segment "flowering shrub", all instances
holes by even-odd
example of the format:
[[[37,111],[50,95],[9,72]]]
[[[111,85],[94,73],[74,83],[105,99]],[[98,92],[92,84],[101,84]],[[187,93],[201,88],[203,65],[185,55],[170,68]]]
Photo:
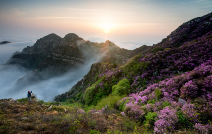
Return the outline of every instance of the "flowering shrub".
[[[188,103],[184,104],[182,108],[181,109],[182,112],[185,117],[192,121],[195,121],[196,122],[198,118],[197,113],[197,111],[195,109],[195,105],[193,104],[186,104]]]
[[[127,113],[127,115],[136,119],[141,120],[143,121],[144,119],[145,112],[142,110],[140,106],[134,105],[133,105]]]
[[[185,83],[185,84],[181,89],[181,97],[183,98],[187,98],[190,97],[188,98],[193,97],[191,98],[197,97],[198,93],[198,88],[192,80],[190,80],[190,81]]]
[[[124,105],[129,108],[125,108],[125,112],[129,116],[136,118],[139,118],[138,114],[141,114],[140,118],[144,117],[145,112],[158,112],[154,125],[154,129],[156,133],[161,133],[174,130],[175,127],[180,128],[191,128],[195,122],[199,122],[200,120],[205,123],[209,122],[204,118],[206,115],[207,119],[212,117],[211,113],[212,105],[210,102],[206,103],[207,99],[209,102],[211,99],[210,95],[211,91],[211,78],[210,67],[212,62],[206,60],[206,62],[197,67],[192,71],[186,72],[183,74],[178,75],[171,78],[166,79],[157,83],[147,86],[147,88],[137,93],[133,93],[129,95],[131,97],[127,103]],[[200,107],[196,107],[193,103],[194,103],[194,98],[198,97],[199,95],[203,98],[201,102],[197,104]],[[151,125],[145,120],[145,127],[149,128]],[[198,70],[207,70],[208,73],[202,73],[205,71],[199,71],[200,75],[198,75]],[[186,100],[179,98],[180,96],[188,99]],[[179,112],[176,112],[178,108]],[[204,66],[205,69],[201,68]]]
[[[208,127],[210,126],[206,125],[203,125],[199,123],[196,123],[194,126],[194,127],[199,133],[204,134],[208,133]]]
[[[168,107],[166,107],[158,112],[158,117],[155,119],[158,120],[154,123],[155,127],[154,125],[154,131],[157,133],[165,133],[166,131],[171,132],[173,130],[174,130],[175,123],[179,122],[178,121],[178,118],[176,114],[177,110],[167,106]]]

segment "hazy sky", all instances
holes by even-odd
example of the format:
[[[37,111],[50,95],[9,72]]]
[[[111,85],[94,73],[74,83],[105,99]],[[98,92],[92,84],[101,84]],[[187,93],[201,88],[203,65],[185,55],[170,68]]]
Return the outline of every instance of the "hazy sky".
[[[189,20],[206,14],[212,12],[212,0],[33,0],[0,0],[0,36],[31,36],[42,37],[51,33],[55,33],[63,38],[68,33],[75,33],[86,40],[97,41],[103,41],[107,39],[111,40],[121,47],[123,47],[131,49],[139,46],[143,44],[151,45],[157,43],[167,36],[181,24]],[[108,32],[106,37],[106,31]]]

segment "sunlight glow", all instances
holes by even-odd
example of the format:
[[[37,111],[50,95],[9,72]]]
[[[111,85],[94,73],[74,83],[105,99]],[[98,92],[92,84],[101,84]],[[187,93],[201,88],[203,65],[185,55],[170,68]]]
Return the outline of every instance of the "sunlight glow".
[[[106,34],[107,33],[110,32],[108,31],[114,28],[114,24],[110,23],[102,23],[101,25],[100,23],[100,28],[104,30]]]

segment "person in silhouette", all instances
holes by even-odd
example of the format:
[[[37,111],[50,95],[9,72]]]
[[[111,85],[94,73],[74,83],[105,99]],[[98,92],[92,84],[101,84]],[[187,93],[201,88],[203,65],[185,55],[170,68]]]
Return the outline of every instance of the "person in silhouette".
[[[31,101],[31,94],[32,90],[31,93],[29,90],[27,94],[28,100],[29,101]]]

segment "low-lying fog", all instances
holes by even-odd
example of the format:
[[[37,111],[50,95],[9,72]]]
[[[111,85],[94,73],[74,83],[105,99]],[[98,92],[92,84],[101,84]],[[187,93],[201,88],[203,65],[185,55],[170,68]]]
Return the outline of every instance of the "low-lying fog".
[[[18,89],[14,86],[18,79],[22,77],[27,71],[22,68],[15,66],[8,65],[4,65],[0,66],[0,99],[8,98],[12,98],[16,99],[23,98],[27,97],[27,91],[31,91],[36,94],[37,98],[41,100],[47,101],[51,101],[55,96],[66,92],[72,88],[70,87],[72,87],[88,73],[92,64],[93,63],[98,62],[98,59],[94,60],[93,60],[86,64],[82,67],[76,70],[72,71],[69,72],[62,76],[58,77],[54,77],[50,79],[43,81],[37,83],[29,86],[20,88]]]
[[[47,101],[51,101],[55,96],[66,92],[72,88],[70,87],[72,87],[88,73],[92,64],[98,62],[101,58],[101,56],[97,56],[84,64],[84,65],[77,69],[78,70],[71,71],[59,77],[54,77],[50,79],[43,81],[37,83],[26,87],[21,87],[15,86],[16,83],[18,79],[25,75],[28,71],[21,67],[13,65],[0,65],[0,99],[9,98],[11,98],[18,99],[27,97],[27,91],[31,91],[36,94],[36,97],[41,100]],[[15,51],[21,51],[24,47],[33,45],[35,43],[33,42],[24,42],[20,43],[13,43],[0,46],[1,59],[0,64],[5,63]]]
[[[17,51],[21,52],[23,49],[24,48],[27,46],[31,46],[36,42],[34,41],[29,41],[25,42],[13,42],[8,44],[2,45],[0,45],[0,64],[2,64],[6,62],[7,61],[9,60],[13,53],[15,53]]]

